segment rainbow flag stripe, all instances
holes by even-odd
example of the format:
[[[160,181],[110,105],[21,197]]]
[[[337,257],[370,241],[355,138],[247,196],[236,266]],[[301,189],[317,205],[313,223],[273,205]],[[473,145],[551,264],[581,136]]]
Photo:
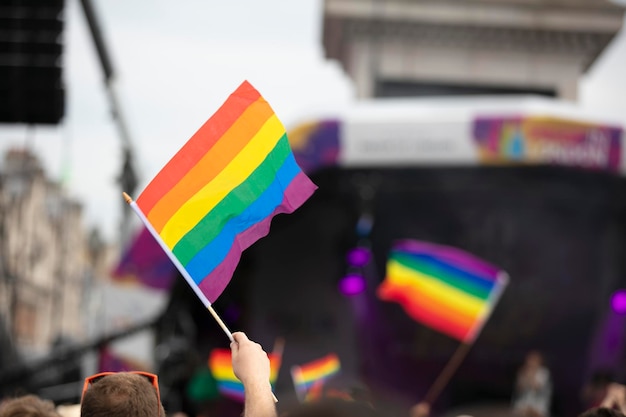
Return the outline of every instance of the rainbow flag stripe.
[[[199,129],[154,178],[137,199],[136,204],[166,246],[179,262],[209,302],[214,302],[228,284],[244,250],[268,233],[272,218],[279,213],[291,213],[306,201],[317,188],[301,170],[293,156],[284,127],[268,103],[248,82],[244,82],[229,97],[216,113]]]
[[[339,372],[341,367],[339,359],[337,355],[333,353],[326,355],[326,356],[303,365],[292,367],[291,372],[296,389],[301,392],[306,392],[314,386],[318,386]]]
[[[239,401],[244,401],[244,388],[242,383],[235,375],[232,366],[231,349],[217,348],[212,350],[209,357],[208,364],[210,370],[217,383],[218,391],[224,396]],[[274,387],[282,361],[282,356],[268,352],[268,357],[270,361],[270,384]]]
[[[412,240],[404,240],[396,243],[392,249],[388,258],[386,278],[376,291],[380,299],[399,303],[411,318],[423,324],[460,341],[470,343],[476,338],[492,311],[508,281],[507,275],[500,269],[470,254],[455,248]]]
[[[324,380],[319,380],[314,382],[313,382],[311,386],[305,394],[303,402],[313,402],[321,400],[324,396]]]

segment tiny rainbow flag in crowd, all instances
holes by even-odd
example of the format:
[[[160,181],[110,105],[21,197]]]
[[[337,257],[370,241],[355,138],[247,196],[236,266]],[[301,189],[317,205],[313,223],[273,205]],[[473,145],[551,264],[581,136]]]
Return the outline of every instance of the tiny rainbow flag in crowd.
[[[324,380],[316,380],[311,386],[306,393],[304,398],[304,402],[313,402],[318,401],[322,399],[324,395],[323,388],[324,390]]]
[[[284,127],[268,103],[251,84],[245,80],[217,111],[187,142],[152,180],[134,203],[130,197],[125,197],[203,302],[208,307],[216,300],[228,284],[244,250],[268,233],[272,218],[279,213],[291,213],[306,201],[317,188],[297,165],[290,147]]]
[[[412,240],[403,240],[395,243],[388,258],[386,277],[376,292],[382,300],[398,302],[412,319],[462,342],[469,343],[473,342],[489,317],[508,281],[508,275],[498,268],[462,250],[450,247]]]
[[[305,394],[313,387],[320,389],[324,382],[325,382],[340,371],[340,362],[338,357],[335,353],[331,353],[323,357],[302,365],[294,365],[291,369],[291,373],[295,388],[299,395]]]
[[[217,348],[211,351],[209,358],[208,365],[214,378],[217,383],[218,391],[226,397],[239,401],[244,401],[244,388],[242,383],[235,375],[232,366],[231,349]],[[268,357],[270,361],[270,383],[273,387],[276,381],[281,364],[282,356],[274,353],[268,353]]]

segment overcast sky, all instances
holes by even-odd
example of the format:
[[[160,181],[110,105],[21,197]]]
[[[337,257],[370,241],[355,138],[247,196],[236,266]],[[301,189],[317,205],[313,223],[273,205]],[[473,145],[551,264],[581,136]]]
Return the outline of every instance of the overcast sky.
[[[353,87],[337,63],[324,60],[321,42],[321,16],[322,0],[246,0],[228,1],[182,0],[93,0],[118,77],[120,97],[135,149],[142,188],[241,82],[247,79],[262,93],[287,127],[307,119],[336,113],[353,101]],[[121,191],[114,182],[120,168],[121,141],[110,116],[98,60],[78,0],[67,0],[65,42],[66,48],[64,74],[67,92],[66,118],[60,126],[34,129],[29,135],[23,126],[0,125],[0,151],[12,146],[31,146],[41,158],[50,177],[60,178],[65,167],[69,168],[68,191],[84,203],[87,224],[100,226],[106,237],[112,239],[117,236],[121,202]],[[622,31],[581,82],[580,107],[603,111],[626,124],[626,35]]]

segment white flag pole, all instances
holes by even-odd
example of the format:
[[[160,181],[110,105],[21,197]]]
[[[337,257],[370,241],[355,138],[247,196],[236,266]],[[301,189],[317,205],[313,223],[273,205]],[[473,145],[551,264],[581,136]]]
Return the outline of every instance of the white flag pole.
[[[212,306],[211,303],[200,289],[188,272],[165,243],[141,210],[128,194],[124,192],[123,195],[125,200],[130,206],[153,236],[170,259],[174,264],[190,286],[214,318],[225,333],[231,342],[235,342],[231,332],[223,321],[215,311]]]

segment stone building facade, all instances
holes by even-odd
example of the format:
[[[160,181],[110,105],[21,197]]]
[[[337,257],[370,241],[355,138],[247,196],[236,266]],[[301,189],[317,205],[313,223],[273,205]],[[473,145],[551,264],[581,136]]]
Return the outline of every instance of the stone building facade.
[[[67,196],[61,186],[47,177],[36,156],[26,150],[10,150],[5,155],[0,176],[0,313],[8,333],[12,335],[14,345],[24,354],[38,355],[47,352],[52,345],[61,338],[81,339],[84,333],[83,310],[89,273],[90,257],[87,234],[83,222],[81,204]]]
[[[327,58],[338,60],[354,82],[358,98],[398,96],[425,96],[442,95],[534,93],[576,101],[579,80],[622,27],[625,8],[606,0],[324,0],[323,43]]]

